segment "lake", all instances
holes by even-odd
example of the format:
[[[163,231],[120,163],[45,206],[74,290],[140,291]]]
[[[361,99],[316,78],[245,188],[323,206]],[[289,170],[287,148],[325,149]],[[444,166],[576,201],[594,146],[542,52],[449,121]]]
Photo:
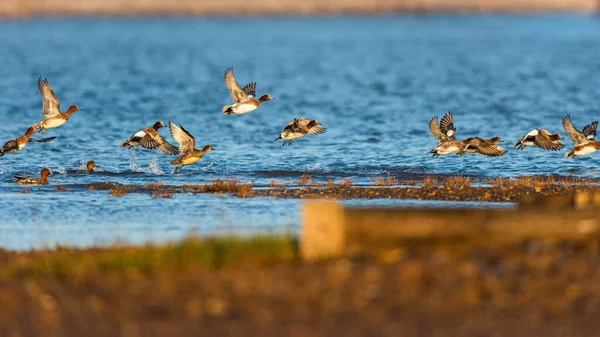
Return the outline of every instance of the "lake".
[[[208,234],[224,230],[243,233],[297,231],[299,200],[241,199],[231,196],[177,195],[169,199],[133,194],[118,198],[103,191],[53,192],[54,186],[110,181],[131,184],[161,183],[175,185],[204,183],[216,178],[252,181],[258,186],[267,186],[272,180],[292,182],[308,171],[320,180],[348,178],[359,184],[370,184],[377,176],[395,176],[401,180],[424,174],[467,174],[483,177],[553,174],[597,177],[600,153],[574,159],[562,158],[573,143],[565,138],[565,150],[549,153],[533,147],[521,152],[511,147],[521,136],[536,127],[562,133],[561,117],[571,113],[575,126],[580,128],[599,118],[600,20],[593,15],[414,15],[347,17],[213,18],[43,18],[20,21],[0,21],[0,39],[4,48],[0,56],[0,133],[4,142],[21,135],[27,127],[42,120],[42,101],[36,84],[39,75],[48,79],[65,109],[73,103],[83,108],[64,125],[45,134],[58,139],[44,144],[30,143],[23,151],[0,158],[0,247],[20,249],[58,244],[89,245],[97,243],[159,241],[177,239],[189,233]],[[172,175],[171,157],[157,151],[119,147],[133,133],[159,120],[180,123],[196,137],[199,147],[209,143],[215,148],[200,161]],[[504,157],[492,158],[479,155],[431,157],[427,152],[437,144],[426,125],[433,115],[441,116],[453,110],[458,138],[500,136],[509,152]],[[268,92],[276,99],[245,115],[223,116],[220,108],[232,100],[223,80],[223,72],[232,65],[240,85],[256,80],[258,96]],[[318,119],[328,130],[325,134],[301,138],[288,147],[273,141],[292,118]],[[43,167],[51,167],[50,186],[26,193],[10,180],[16,174],[37,176]],[[105,174],[91,175],[68,173],[83,168],[86,161],[95,160]],[[173,143],[167,127],[159,131]],[[403,205],[407,201],[397,200],[384,205]]]

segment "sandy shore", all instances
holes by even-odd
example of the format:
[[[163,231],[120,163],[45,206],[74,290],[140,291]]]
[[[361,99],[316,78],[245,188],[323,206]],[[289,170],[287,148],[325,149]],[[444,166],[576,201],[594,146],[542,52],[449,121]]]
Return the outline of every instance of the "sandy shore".
[[[445,0],[355,0],[351,1],[339,0],[309,0],[305,1],[285,0],[269,0],[254,2],[249,5],[247,1],[238,0],[222,1],[192,0],[83,0],[79,1],[65,0],[3,0],[0,4],[0,16],[7,17],[51,16],[73,15],[78,16],[113,15],[134,16],[155,15],[180,15],[203,16],[220,15],[231,16],[258,15],[290,15],[362,13],[429,12],[590,12],[596,11],[599,5],[599,0]]]

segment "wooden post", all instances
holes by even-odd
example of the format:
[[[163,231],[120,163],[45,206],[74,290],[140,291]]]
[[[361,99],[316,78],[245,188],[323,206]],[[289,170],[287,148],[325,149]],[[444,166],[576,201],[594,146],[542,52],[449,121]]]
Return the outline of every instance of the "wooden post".
[[[303,212],[302,235],[300,243],[301,252],[303,259],[308,260],[320,259],[338,256],[344,253],[345,245],[344,212],[343,206],[337,202],[326,202],[310,201],[303,204]]]

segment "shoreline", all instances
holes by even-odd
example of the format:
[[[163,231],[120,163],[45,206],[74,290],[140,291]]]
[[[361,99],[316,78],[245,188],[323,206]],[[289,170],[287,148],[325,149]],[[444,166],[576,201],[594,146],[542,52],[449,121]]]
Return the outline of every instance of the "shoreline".
[[[461,1],[427,0],[358,1],[350,3],[340,0],[298,2],[290,0],[268,0],[248,6],[246,2],[239,0],[227,2],[197,1],[175,2],[164,0],[151,1],[141,0],[137,1],[121,0],[104,1],[98,0],[85,0],[77,2],[66,0],[5,0],[0,6],[0,18],[27,18],[43,16],[81,16],[85,17],[104,16],[136,17],[159,16],[219,17],[276,16],[296,15],[300,16],[317,15],[361,15],[384,14],[413,13],[417,14],[442,13],[561,13],[571,12],[592,13],[599,11],[600,3],[596,0],[573,0],[568,2],[556,0],[532,0],[519,2],[504,0],[467,0]]]

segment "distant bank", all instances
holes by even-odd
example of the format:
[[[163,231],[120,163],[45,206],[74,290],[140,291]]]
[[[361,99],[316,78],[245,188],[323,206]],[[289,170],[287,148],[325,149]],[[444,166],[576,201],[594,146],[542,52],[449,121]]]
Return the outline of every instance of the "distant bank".
[[[61,16],[94,16],[98,15],[135,16],[158,15],[221,16],[268,15],[348,14],[353,13],[357,14],[411,12],[417,13],[438,12],[516,12],[595,12],[600,6],[600,0],[302,0],[266,0],[256,1],[236,0],[69,0],[1,0],[0,5],[0,17]]]

